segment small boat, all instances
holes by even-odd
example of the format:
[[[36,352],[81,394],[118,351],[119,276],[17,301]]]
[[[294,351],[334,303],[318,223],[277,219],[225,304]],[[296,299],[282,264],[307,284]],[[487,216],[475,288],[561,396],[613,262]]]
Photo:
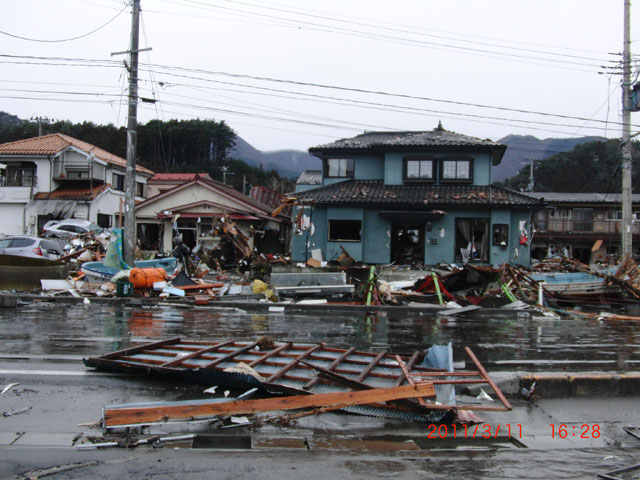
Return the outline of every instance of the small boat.
[[[19,256],[14,255],[0,254],[0,289],[9,290],[13,289],[18,290],[35,290],[41,287],[40,279],[66,279],[69,274],[69,264],[59,261],[42,258]]]
[[[583,297],[609,295],[620,293],[619,287],[612,285],[608,285],[603,277],[598,276],[583,272],[562,272],[560,273],[551,273],[529,274],[529,278],[543,284],[544,289],[551,294],[561,297]],[[604,274],[613,274],[613,272],[605,271]]]
[[[85,274],[85,278],[89,281],[95,283],[102,283],[110,281],[112,277],[123,269],[116,267],[104,265],[104,262],[94,261],[92,262],[86,262],[81,265],[81,271]],[[135,261],[135,268],[163,268],[168,274],[172,274],[175,270],[177,265],[177,259],[173,257],[169,257],[159,259]]]

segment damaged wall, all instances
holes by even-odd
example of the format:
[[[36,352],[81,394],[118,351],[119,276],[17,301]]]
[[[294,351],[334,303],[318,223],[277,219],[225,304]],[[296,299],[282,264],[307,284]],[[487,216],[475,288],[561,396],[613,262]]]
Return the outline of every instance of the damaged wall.
[[[391,262],[391,239],[392,221],[382,218],[377,208],[329,208],[315,206],[311,215],[313,229],[303,231],[299,234],[293,236],[292,257],[294,262],[306,262],[312,249],[322,249],[323,260],[335,260],[342,253],[341,246],[357,261],[369,264],[387,264]],[[456,256],[456,218],[485,218],[489,220],[489,259],[488,264],[516,263],[526,265],[530,263],[529,245],[521,245],[520,223],[524,221],[528,240],[530,236],[529,211],[519,211],[480,209],[458,209],[447,209],[447,214],[439,219],[423,222],[424,230],[424,265],[434,265],[442,262],[454,264]],[[358,220],[362,222],[362,237],[360,241],[329,241],[328,225],[330,220]],[[505,246],[493,245],[493,228],[495,224],[508,224],[508,239]],[[311,209],[306,207],[303,214],[309,218]],[[299,211],[296,207],[293,217],[295,219]]]

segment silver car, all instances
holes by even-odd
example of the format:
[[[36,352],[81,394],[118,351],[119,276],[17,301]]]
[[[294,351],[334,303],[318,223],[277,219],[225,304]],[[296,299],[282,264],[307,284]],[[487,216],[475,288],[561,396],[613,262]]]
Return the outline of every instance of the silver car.
[[[0,238],[0,254],[52,259],[56,259],[63,255],[62,249],[55,241],[41,238],[24,236],[12,236],[8,237]]]
[[[48,237],[67,238],[92,232],[95,234],[100,234],[103,230],[102,228],[95,224],[85,220],[73,219],[68,219],[66,220],[55,220],[47,222],[43,227],[42,235]]]

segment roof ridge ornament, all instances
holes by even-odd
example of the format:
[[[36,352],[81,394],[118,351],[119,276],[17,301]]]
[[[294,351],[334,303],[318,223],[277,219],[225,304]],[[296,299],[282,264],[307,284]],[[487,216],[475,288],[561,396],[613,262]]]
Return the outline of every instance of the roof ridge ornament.
[[[440,132],[441,131],[445,131],[445,130],[442,125],[442,122],[439,120],[437,128],[433,130]]]

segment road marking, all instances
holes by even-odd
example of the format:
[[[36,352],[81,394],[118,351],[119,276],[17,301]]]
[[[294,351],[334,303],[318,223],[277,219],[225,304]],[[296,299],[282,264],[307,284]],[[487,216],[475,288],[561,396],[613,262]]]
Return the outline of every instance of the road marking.
[[[0,375],[37,375],[60,376],[116,376],[120,374],[104,372],[80,371],[71,371],[49,370],[0,370]]]

